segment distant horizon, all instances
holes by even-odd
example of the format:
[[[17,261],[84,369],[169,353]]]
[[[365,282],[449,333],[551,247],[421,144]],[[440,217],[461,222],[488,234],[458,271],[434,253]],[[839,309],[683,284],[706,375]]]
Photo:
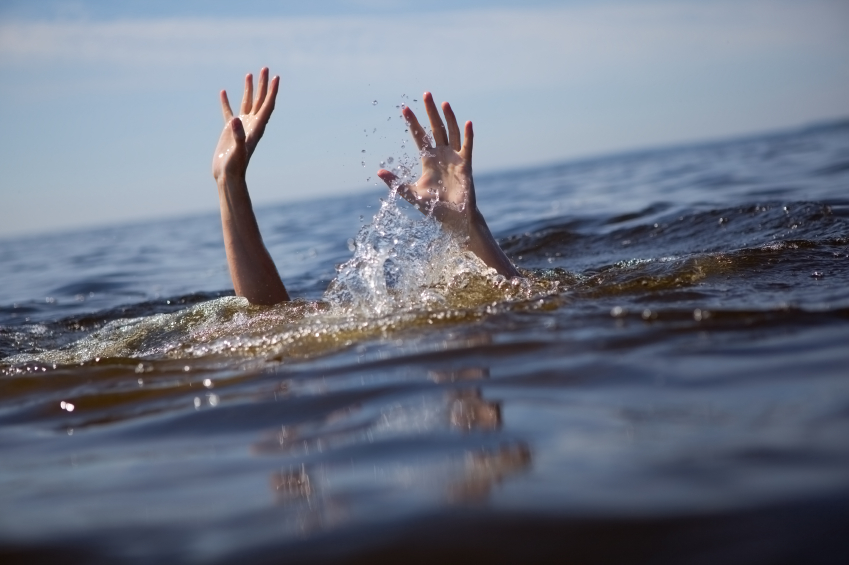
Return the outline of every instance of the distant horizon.
[[[835,128],[849,128],[849,115],[828,120],[819,120],[793,127],[786,127],[763,131],[732,135],[718,138],[710,138],[653,146],[638,147],[603,153],[574,157],[542,163],[504,169],[492,169],[474,175],[479,179],[493,178],[504,175],[515,175],[537,169],[542,170],[620,158],[635,157],[656,153],[705,147],[720,144],[742,142],[785,135],[800,134]],[[0,242],[55,237],[67,234],[79,234],[126,227],[138,227],[145,224],[174,221],[182,219],[195,219],[211,215],[218,216],[218,209],[213,206],[208,209],[180,214],[143,217],[120,223],[112,222],[53,230],[0,235]],[[376,193],[384,192],[383,188],[371,186],[352,190],[340,188],[339,192],[307,197],[296,196],[282,199],[275,202],[264,202],[255,205],[256,212],[261,215],[263,210],[282,206],[287,204],[317,202],[342,196],[352,198],[366,195],[371,192]]]
[[[460,121],[472,120],[476,129],[474,168],[481,174],[546,166],[551,163],[750,135],[841,119],[849,113],[849,4],[842,0],[718,0],[707,3],[688,0],[436,0],[425,5],[411,0],[330,0],[309,5],[252,0],[235,5],[225,1],[105,0],[11,0],[0,4],[0,118],[8,134],[0,138],[0,238],[203,213],[218,206],[210,171],[211,152],[223,126],[217,93],[224,87],[235,105],[241,97],[244,75],[265,66],[281,78],[277,109],[247,173],[255,206],[357,192],[378,182],[375,173],[388,158],[417,157],[399,114],[403,103],[422,116],[421,91],[430,90],[437,102],[450,101]]]

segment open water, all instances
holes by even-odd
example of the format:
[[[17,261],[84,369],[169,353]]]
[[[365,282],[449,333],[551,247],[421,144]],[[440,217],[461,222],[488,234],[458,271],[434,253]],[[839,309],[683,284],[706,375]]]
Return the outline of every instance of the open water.
[[[0,241],[0,561],[97,563],[456,562],[846,563],[849,544],[849,122],[766,136],[601,158],[476,178],[478,200],[494,234],[527,278],[505,282],[455,250],[439,229],[384,192],[269,207],[257,211],[265,240],[296,303],[256,308],[232,296],[217,215]]]

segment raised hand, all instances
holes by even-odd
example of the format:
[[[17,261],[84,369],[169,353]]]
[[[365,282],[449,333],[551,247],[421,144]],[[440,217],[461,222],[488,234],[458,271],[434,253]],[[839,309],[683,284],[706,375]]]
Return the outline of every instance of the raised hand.
[[[253,76],[249,73],[245,78],[245,87],[239,116],[234,118],[226,92],[222,90],[220,94],[221,107],[225,125],[215,150],[212,167],[213,176],[217,180],[221,174],[244,176],[251,156],[264,132],[274,108],[279,85],[279,77],[274,77],[269,84],[268,78],[269,72],[267,68],[262,68],[260,73],[256,97],[253,93]]]
[[[220,137],[213,157],[212,170],[218,189],[225,249],[232,281],[237,295],[247,298],[251,303],[270,305],[289,300],[288,294],[262,239],[254,213],[245,178],[248,163],[264,131],[274,107],[279,83],[278,77],[274,77],[269,86],[267,67],[260,71],[258,90],[254,98],[253,91],[253,77],[249,73],[246,77],[244,93],[239,117],[234,117],[225,91],[221,91],[220,98],[225,125]]]
[[[471,122],[466,122],[464,140],[461,144],[460,130],[455,115],[448,102],[442,104],[447,126],[443,122],[430,92],[425,92],[423,98],[433,134],[433,141],[426,133],[409,107],[403,108],[403,116],[409,124],[411,134],[420,152],[422,164],[422,175],[414,185],[400,184],[397,177],[389,171],[383,169],[378,172],[378,176],[391,187],[396,186],[400,195],[427,214],[431,213],[447,227],[456,231],[465,231],[476,206],[472,170],[473,127]]]
[[[468,250],[473,252],[489,266],[504,276],[520,276],[518,272],[497,244],[477,207],[472,170],[472,154],[474,133],[472,123],[467,121],[464,127],[464,138],[461,143],[460,128],[450,104],[443,101],[442,108],[447,126],[443,121],[430,92],[425,92],[423,98],[433,134],[432,141],[427,135],[410,108],[404,107],[403,114],[410,127],[410,131],[420,152],[422,164],[422,174],[415,184],[402,184],[397,176],[385,169],[378,170],[378,176],[391,188],[397,188],[398,193],[424,213],[431,214],[445,226],[460,237]]]

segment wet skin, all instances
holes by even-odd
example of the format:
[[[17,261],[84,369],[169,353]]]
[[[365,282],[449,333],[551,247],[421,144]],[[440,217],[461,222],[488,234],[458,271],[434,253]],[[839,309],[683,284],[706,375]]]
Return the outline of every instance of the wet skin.
[[[239,116],[234,116],[225,90],[220,93],[224,127],[213,155],[212,172],[217,183],[225,247],[229,269],[236,294],[255,304],[270,305],[289,300],[289,296],[263,241],[253,210],[245,178],[250,159],[264,132],[274,108],[279,86],[279,76],[269,80],[269,70],[263,67],[260,72],[257,91],[254,96],[252,74],[247,74]],[[431,214],[462,241],[467,249],[479,257],[488,266],[505,276],[519,276],[518,272],[497,244],[476,204],[472,167],[473,128],[471,122],[466,122],[463,143],[455,114],[446,101],[442,105],[448,127],[443,122],[430,93],[426,92],[423,98],[433,133],[433,144],[409,107],[402,110],[422,158],[422,175],[414,185],[401,184],[395,175],[383,169],[378,172],[380,178],[425,214]]]

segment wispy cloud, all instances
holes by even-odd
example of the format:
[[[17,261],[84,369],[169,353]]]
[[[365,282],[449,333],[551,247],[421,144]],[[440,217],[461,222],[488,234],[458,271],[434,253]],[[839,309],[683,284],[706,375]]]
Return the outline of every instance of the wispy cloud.
[[[362,77],[364,73],[421,73],[424,61],[432,62],[430,73],[460,81],[472,76],[479,88],[506,87],[532,82],[541,84],[564,83],[600,76],[615,68],[617,73],[637,72],[641,65],[719,58],[825,46],[846,50],[849,13],[845,3],[829,1],[803,3],[771,2],[652,3],[647,5],[624,4],[526,10],[499,10],[445,13],[420,16],[411,22],[390,17],[307,17],[264,19],[167,19],[97,22],[0,22],[0,65],[7,68],[28,65],[112,65],[122,68],[213,68],[254,66],[260,60],[284,69],[313,71],[315,81],[325,84]]]
[[[209,196],[208,153],[221,125],[215,92],[225,86],[237,97],[242,74],[266,64],[284,80],[273,127],[252,166],[254,202],[349,189],[371,181],[380,158],[397,153],[406,135],[394,109],[405,91],[413,98],[426,87],[475,122],[477,171],[525,166],[583,155],[759,131],[845,115],[849,110],[849,3],[843,0],[610,1],[582,2],[517,9],[491,8],[412,15],[352,15],[255,18],[170,18],[37,21],[7,17],[0,19],[0,118],[11,135],[0,139],[0,165],[4,169],[0,233],[55,227],[188,211],[216,204]],[[40,210],[34,217],[20,211]]]

